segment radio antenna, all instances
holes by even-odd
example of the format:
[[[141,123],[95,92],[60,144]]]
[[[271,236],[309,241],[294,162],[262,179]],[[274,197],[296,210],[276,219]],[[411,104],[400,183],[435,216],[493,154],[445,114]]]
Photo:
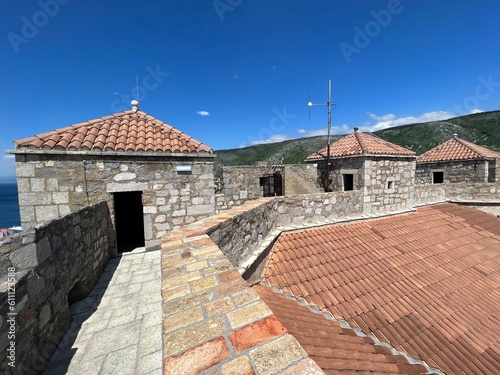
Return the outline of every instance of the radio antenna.
[[[330,186],[330,145],[331,141],[330,137],[331,129],[331,110],[336,108],[338,105],[331,103],[331,80],[328,80],[328,101],[325,103],[313,104],[311,100],[311,93],[310,95],[308,104],[309,110],[309,120],[310,116],[311,107],[316,106],[326,106],[328,109],[328,129],[327,144],[326,177],[325,188],[325,192],[331,191]]]

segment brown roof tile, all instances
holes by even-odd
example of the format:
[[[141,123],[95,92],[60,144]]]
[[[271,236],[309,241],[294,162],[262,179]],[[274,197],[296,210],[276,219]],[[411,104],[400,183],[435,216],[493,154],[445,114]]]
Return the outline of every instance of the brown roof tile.
[[[213,153],[212,149],[184,133],[161,121],[141,111],[134,111],[130,110],[112,115],[41,134],[28,138],[15,141],[16,149],[26,149],[79,150],[110,151],[121,151],[142,152],[146,151],[184,153]]]
[[[455,373],[459,369],[465,373],[495,374],[500,366],[500,320],[497,315],[500,310],[500,221],[492,215],[451,204],[442,204],[421,208],[414,213],[353,223],[283,233],[277,240],[264,267],[262,278],[282,290],[358,327],[366,333],[371,333],[435,367],[440,367],[445,373]],[[292,253],[294,258],[293,263],[285,261]]]
[[[417,158],[417,162],[435,162],[439,161],[462,160],[493,158],[500,158],[500,154],[483,147],[456,137],[455,137],[441,144],[421,155]]]
[[[322,369],[327,374],[359,374],[366,373],[403,374],[414,374],[427,373],[425,366],[418,364],[410,365],[405,357],[392,354],[388,348],[376,345],[371,338],[358,336],[352,329],[342,327],[338,321],[328,319],[321,314],[314,313],[308,306],[302,306],[296,301],[288,299],[282,294],[275,293],[272,289],[261,285],[257,285],[253,288],[271,309],[274,315],[299,342],[309,355]]]
[[[371,135],[354,131],[354,132],[342,138],[330,145],[330,149],[331,157],[339,157],[354,156],[366,154],[383,155],[412,156],[416,154],[412,151]],[[327,157],[328,146],[323,148],[307,157],[307,160],[316,160],[323,159]]]

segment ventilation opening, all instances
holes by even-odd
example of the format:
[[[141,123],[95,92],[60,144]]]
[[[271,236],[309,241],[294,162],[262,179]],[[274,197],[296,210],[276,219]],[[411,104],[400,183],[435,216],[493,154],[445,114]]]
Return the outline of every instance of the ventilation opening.
[[[344,174],[342,175],[343,179],[343,190],[345,191],[349,191],[354,190],[354,175],[352,174]]]
[[[436,184],[442,184],[444,181],[444,172],[433,172],[433,183]]]
[[[144,224],[142,198],[142,192],[137,191],[135,192],[124,192],[114,193],[114,203],[117,246],[118,252],[125,252],[130,251],[138,247],[145,247]]]
[[[394,187],[394,181],[387,181],[387,189],[393,189]]]

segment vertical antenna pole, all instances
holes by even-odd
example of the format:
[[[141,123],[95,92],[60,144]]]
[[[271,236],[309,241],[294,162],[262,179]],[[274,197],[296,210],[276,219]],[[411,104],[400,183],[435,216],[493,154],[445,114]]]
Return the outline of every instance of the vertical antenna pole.
[[[136,74],[136,99],[138,102],[138,77]]]
[[[308,104],[309,110],[309,120],[310,118],[310,110],[312,106],[327,106],[328,110],[328,126],[327,147],[326,170],[325,192],[331,191],[330,186],[330,160],[331,130],[331,114],[332,106],[335,110],[336,104],[331,103],[331,80],[328,80],[328,99],[327,103],[323,104],[313,104],[311,101],[311,93],[310,95]]]
[[[327,158],[326,179],[326,184],[325,191],[328,192],[330,191],[330,149],[331,139],[330,140],[331,125],[331,80],[328,80],[328,99],[327,103],[328,113],[328,130],[327,151]]]

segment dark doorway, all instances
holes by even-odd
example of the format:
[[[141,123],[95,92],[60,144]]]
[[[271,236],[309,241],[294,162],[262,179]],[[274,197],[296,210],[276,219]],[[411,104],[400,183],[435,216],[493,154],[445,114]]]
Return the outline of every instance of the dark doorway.
[[[278,196],[282,196],[283,192],[282,185],[282,177],[281,173],[277,172],[272,175],[267,175],[260,178],[260,184],[263,188],[263,196],[266,197]]]
[[[282,180],[282,176],[281,173],[277,172],[274,173],[274,177],[275,195],[278,196],[282,196],[283,194]]]
[[[145,246],[143,210],[142,199],[142,192],[138,191],[133,192],[124,192],[114,193],[114,204],[117,246],[118,252],[123,252],[130,251],[136,248]]]
[[[350,191],[354,189],[354,175],[352,174],[343,174],[343,183],[344,191]]]

